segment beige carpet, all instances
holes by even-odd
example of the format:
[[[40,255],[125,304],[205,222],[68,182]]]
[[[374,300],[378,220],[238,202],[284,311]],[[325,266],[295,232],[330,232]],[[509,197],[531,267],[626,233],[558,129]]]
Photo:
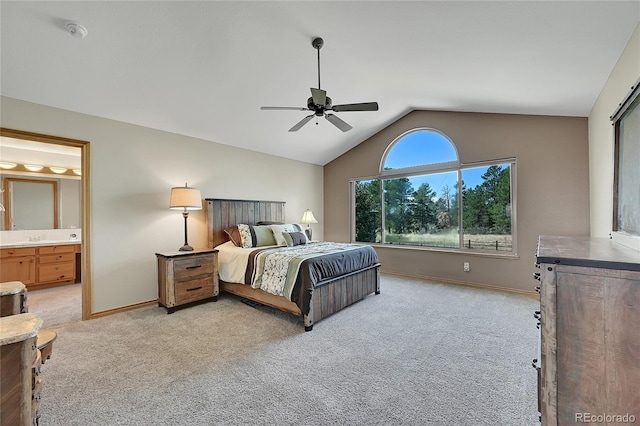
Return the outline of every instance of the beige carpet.
[[[32,290],[27,292],[27,304],[30,313],[38,314],[43,320],[43,327],[48,328],[54,327],[73,322],[81,321],[82,315],[81,284],[72,284],[63,286],[39,290]]]
[[[534,298],[507,293],[383,276],[381,295],[373,295],[314,325],[313,331],[305,334],[301,320],[268,308],[246,306],[236,296],[222,295],[218,302],[195,306],[167,315],[163,308],[148,307],[89,321],[72,322],[55,328],[59,335],[51,358],[43,367],[42,425],[409,425],[475,425],[508,426],[537,425],[536,398],[536,374],[530,363],[537,351],[537,332],[532,314],[539,304]]]

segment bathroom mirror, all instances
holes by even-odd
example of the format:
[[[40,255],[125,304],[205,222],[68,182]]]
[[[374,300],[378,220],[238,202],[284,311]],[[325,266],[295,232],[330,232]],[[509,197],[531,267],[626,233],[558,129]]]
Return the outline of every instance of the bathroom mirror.
[[[58,182],[54,180],[42,180],[15,178],[5,178],[3,187],[4,191],[5,219],[4,230],[23,230],[58,229]]]

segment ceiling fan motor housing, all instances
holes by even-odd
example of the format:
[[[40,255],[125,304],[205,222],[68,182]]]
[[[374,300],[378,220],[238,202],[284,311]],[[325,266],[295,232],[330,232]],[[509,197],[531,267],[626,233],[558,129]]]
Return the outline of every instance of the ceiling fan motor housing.
[[[309,110],[314,111],[315,115],[318,116],[322,116],[326,110],[327,110],[331,109],[332,105],[332,101],[330,97],[326,97],[326,100],[325,105],[318,105],[314,103],[313,98],[314,97],[309,97],[307,101],[307,106]]]

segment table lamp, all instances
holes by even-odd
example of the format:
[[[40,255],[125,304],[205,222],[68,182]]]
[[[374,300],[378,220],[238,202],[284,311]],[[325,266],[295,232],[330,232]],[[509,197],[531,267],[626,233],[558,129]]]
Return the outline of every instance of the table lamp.
[[[299,223],[306,224],[307,224],[307,228],[305,230],[308,239],[311,240],[312,238],[312,229],[310,228],[310,224],[314,224],[319,222],[315,219],[315,218],[311,210],[307,209],[304,213],[302,218]]]
[[[184,226],[184,244],[178,251],[193,251],[194,249],[188,244],[187,237],[187,219],[189,214],[189,210],[202,210],[202,200],[200,190],[188,187],[186,183],[184,187],[177,187],[171,188],[170,209],[178,210],[183,208]]]

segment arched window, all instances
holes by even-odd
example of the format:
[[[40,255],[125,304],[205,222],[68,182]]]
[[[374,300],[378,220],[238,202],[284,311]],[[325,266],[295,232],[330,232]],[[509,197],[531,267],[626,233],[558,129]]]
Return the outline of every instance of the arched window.
[[[352,241],[398,245],[420,246],[429,248],[483,251],[488,250],[510,254],[515,253],[512,231],[515,227],[512,191],[514,179],[515,159],[500,160],[461,165],[455,143],[443,133],[433,129],[416,129],[403,134],[390,143],[380,162],[379,177],[352,181],[352,193],[354,209]]]
[[[454,144],[444,135],[437,131],[429,129],[412,130],[404,134],[399,137],[389,145],[382,160],[380,171],[432,166],[440,167],[455,166],[459,165],[457,151]]]

